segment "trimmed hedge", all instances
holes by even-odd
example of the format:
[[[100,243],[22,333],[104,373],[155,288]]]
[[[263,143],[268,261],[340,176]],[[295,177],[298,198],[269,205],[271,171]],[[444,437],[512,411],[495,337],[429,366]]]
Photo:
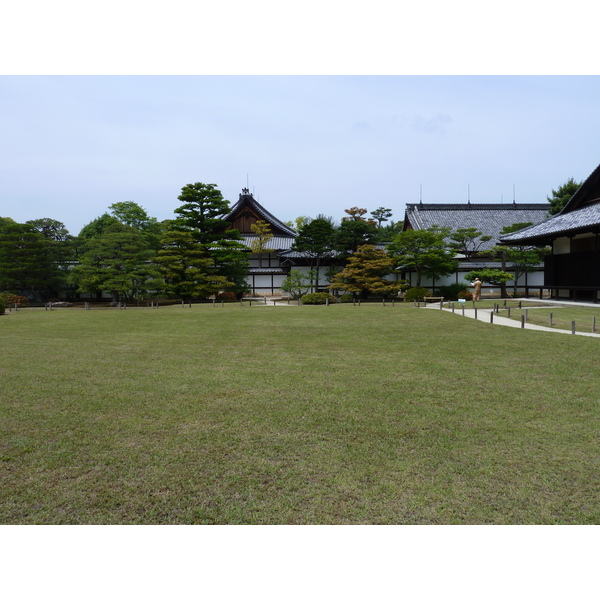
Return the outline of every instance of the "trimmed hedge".
[[[330,304],[333,304],[337,302],[337,299],[333,295],[323,292],[318,293],[312,293],[302,296],[301,301],[302,304],[313,305],[322,305],[326,304],[328,299]]]
[[[431,291],[425,288],[421,287],[414,287],[407,290],[404,297],[404,301],[416,301],[414,300],[420,301],[424,300],[424,298],[428,296],[432,296]]]

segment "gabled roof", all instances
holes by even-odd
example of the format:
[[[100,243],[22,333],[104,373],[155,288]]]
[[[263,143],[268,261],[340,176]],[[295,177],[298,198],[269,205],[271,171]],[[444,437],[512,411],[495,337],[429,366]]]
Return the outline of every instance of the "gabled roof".
[[[548,244],[555,238],[579,233],[592,232],[600,232],[600,204],[593,204],[571,212],[563,212],[550,218],[544,222],[501,237],[500,242],[504,244],[518,244],[522,243],[533,244]]]
[[[227,215],[222,218],[227,221],[232,223],[232,229],[237,229],[244,237],[254,235],[250,226],[260,220],[266,221],[270,225],[272,233],[276,236],[296,238],[297,232],[286,225],[269,212],[259,203],[254,198],[247,188],[243,188],[238,201]]]
[[[473,227],[482,232],[482,236],[491,236],[492,239],[481,244],[480,251],[488,250],[498,244],[500,231],[504,228],[513,224],[530,222],[534,224],[540,223],[546,219],[549,207],[548,203],[533,203],[485,204],[481,203],[453,204],[414,203],[406,205],[404,229],[426,229],[434,226],[449,227],[453,230]]]
[[[596,204],[600,202],[600,164],[588,177],[559,214],[565,214],[586,206]]]
[[[590,232],[600,232],[600,167],[599,165],[584,182],[560,213],[541,223],[501,237],[500,244],[548,244],[558,237]]]

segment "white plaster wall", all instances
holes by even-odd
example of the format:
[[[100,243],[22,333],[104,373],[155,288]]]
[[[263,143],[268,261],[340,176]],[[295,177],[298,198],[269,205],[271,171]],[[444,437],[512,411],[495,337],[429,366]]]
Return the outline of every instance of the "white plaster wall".
[[[567,237],[563,237],[555,240],[553,244],[553,254],[566,254],[570,253],[570,239]]]

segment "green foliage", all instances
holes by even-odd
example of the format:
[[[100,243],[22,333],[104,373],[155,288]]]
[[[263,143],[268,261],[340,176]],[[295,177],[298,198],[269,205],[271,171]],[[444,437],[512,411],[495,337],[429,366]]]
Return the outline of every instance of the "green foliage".
[[[425,288],[419,287],[412,287],[414,288],[409,288],[406,292],[404,296],[404,301],[422,301],[425,297],[432,296],[431,291]]]
[[[299,230],[298,235],[294,241],[291,248],[292,250],[305,253],[310,258],[311,266],[315,273],[315,290],[319,288],[319,274],[321,262],[324,258],[328,258],[334,256],[334,241],[335,229],[330,219],[323,217],[317,217],[303,225]]]
[[[331,304],[337,303],[337,299],[333,295],[323,292],[317,293],[312,293],[304,295],[301,299],[301,303],[307,305],[323,305],[327,303],[327,301]]]
[[[259,220],[250,226],[251,231],[257,236],[251,241],[250,248],[252,252],[258,254],[268,252],[273,252],[273,249],[268,249],[267,246],[269,240],[273,238],[270,226],[265,220]]]
[[[292,299],[299,299],[306,293],[311,286],[312,274],[304,275],[298,270],[292,269],[281,285],[281,289],[291,295]]]
[[[385,278],[394,272],[395,261],[383,251],[371,245],[362,245],[357,250],[348,260],[345,268],[340,272],[334,275],[329,286],[330,289],[339,289],[352,294],[366,296],[371,294],[386,297],[397,294],[401,288],[403,282],[397,281],[391,281]]]
[[[69,281],[77,286],[79,291],[93,293],[107,291],[111,293],[114,301],[130,300],[147,294],[161,284],[158,271],[151,262],[155,254],[151,248],[147,238],[138,230],[117,221],[111,224],[102,234],[87,240],[79,264],[70,271]]]
[[[54,263],[52,254],[49,250],[49,240],[41,234],[31,225],[18,223],[5,220],[0,223],[0,291],[7,291],[17,293],[21,291],[30,291],[40,295],[44,298],[48,298],[52,291],[61,286],[63,278],[58,266]]]
[[[450,248],[469,257],[476,253],[480,248],[483,243],[492,239],[492,236],[487,235],[483,236],[481,231],[474,227],[468,228],[460,228],[452,232],[449,236],[450,241],[448,245]]]
[[[577,183],[572,176],[563,184],[556,189],[552,189],[552,195],[546,198],[550,204],[549,215],[554,215],[560,213],[578,189],[581,187],[582,183]]]
[[[355,298],[353,294],[346,293],[339,297],[339,299],[338,299],[340,303],[349,303],[353,302]]]
[[[494,269],[486,268],[488,269],[473,270],[465,275],[465,280],[473,282],[477,277],[484,283],[500,286],[502,284],[513,279],[513,275],[500,269]]]
[[[392,210],[384,207],[380,207],[371,212],[371,215],[377,223],[377,227],[381,229],[382,222],[387,222],[391,218],[392,214]]]
[[[222,218],[229,212],[229,204],[215,184],[206,184],[198,182],[183,187],[178,199],[183,204],[174,210],[182,224],[192,232],[195,240],[207,246],[229,237],[238,237],[232,230],[229,236],[225,230],[231,225]]]
[[[470,302],[473,298],[473,293],[467,290],[465,290],[460,292],[457,295],[457,300],[460,299],[464,299]]]
[[[420,287],[423,276],[435,278],[455,272],[458,267],[458,263],[454,258],[454,254],[447,249],[445,239],[451,230],[447,228],[432,227],[428,229],[416,230],[406,230],[397,235],[387,247],[387,252],[392,256],[396,257],[398,266],[404,269],[414,271],[416,275],[416,286]]]
[[[168,230],[161,241],[162,247],[157,253],[155,260],[165,283],[165,289],[168,295],[186,300],[193,298],[205,298],[211,295],[219,293],[224,288],[232,288],[234,284],[218,274],[213,261],[207,254],[202,245],[195,242],[192,233],[188,231]]]
[[[436,288],[436,292],[438,296],[444,297],[445,300],[454,300],[458,299],[461,292],[468,292],[468,289],[466,285],[459,283],[455,283],[448,285],[444,286],[440,286]]]
[[[114,216],[105,213],[84,226],[81,230],[78,237],[85,239],[97,238],[104,234],[109,228],[120,221]]]
[[[350,217],[342,221],[336,232],[334,240],[335,247],[343,256],[347,257],[361,246],[367,244],[371,244],[375,241],[377,234],[377,229],[374,221],[366,221]]]

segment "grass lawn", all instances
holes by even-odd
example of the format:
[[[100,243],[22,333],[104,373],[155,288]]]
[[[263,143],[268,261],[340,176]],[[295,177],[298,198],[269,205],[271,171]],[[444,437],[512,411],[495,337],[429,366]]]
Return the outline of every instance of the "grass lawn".
[[[281,306],[202,305],[126,310],[27,309],[0,316],[0,334],[2,341],[0,423],[0,524],[597,524],[600,520],[598,429],[599,340],[497,326],[433,310],[419,310],[410,305]]]

